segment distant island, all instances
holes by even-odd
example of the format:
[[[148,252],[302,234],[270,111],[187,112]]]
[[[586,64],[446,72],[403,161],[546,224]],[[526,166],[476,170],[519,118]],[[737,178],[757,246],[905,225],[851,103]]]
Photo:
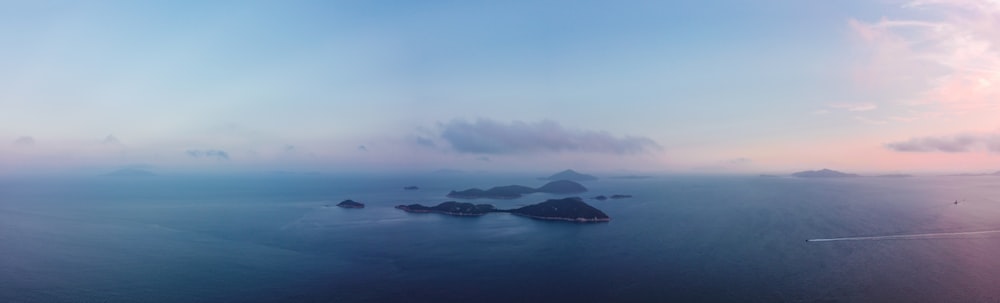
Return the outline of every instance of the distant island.
[[[419,190],[419,187],[415,186],[406,186],[402,188],[405,190]]]
[[[836,178],[853,177],[857,177],[860,175],[845,173],[825,168],[817,171],[805,171],[793,173],[792,176],[802,178]]]
[[[593,198],[594,199],[598,200],[603,201],[608,199],[608,197],[603,195],[600,195]]]
[[[124,169],[119,169],[109,173],[103,175],[103,176],[116,177],[145,177],[156,176],[156,174],[151,172],[147,170],[135,168],[122,168]]]
[[[575,193],[586,192],[587,188],[576,182],[564,180],[550,182],[538,188],[534,188],[518,185],[499,186],[484,190],[475,188],[459,191],[452,191],[446,196],[451,198],[468,199],[484,198],[497,199],[513,199],[518,198],[526,194],[535,193],[568,194]]]
[[[968,173],[958,174],[946,175],[949,176],[961,176],[965,177],[976,176],[1000,176],[1000,171],[996,171],[998,172],[990,173],[978,173],[980,174],[972,173]]]
[[[463,203],[451,201],[442,203],[436,206],[430,207],[417,204],[399,205],[394,208],[414,213],[438,213],[456,216],[480,216],[493,212],[502,212],[542,220],[556,220],[578,222],[609,222],[611,218],[603,212],[587,204],[579,196],[561,199],[550,199],[543,202],[514,209],[505,210],[497,209],[491,204],[481,204]]]
[[[337,204],[338,207],[347,208],[365,208],[365,204],[348,199],[341,202]]]
[[[447,197],[465,199],[487,198],[494,199],[513,199],[521,197],[522,195],[536,192],[536,189],[525,186],[514,185],[494,187],[486,190],[475,188],[458,191],[450,191],[447,195]]]
[[[827,169],[820,169],[822,170],[806,171],[797,172],[790,175],[791,176],[801,178],[841,178],[864,177],[868,178],[872,177],[877,178],[908,178],[914,175],[897,173],[893,174],[870,175],[866,176],[848,173]],[[770,174],[760,174],[759,177],[770,178],[778,178],[783,176]],[[963,175],[967,177],[971,175]]]
[[[579,173],[571,169],[568,169],[563,171],[544,178],[539,178],[542,180],[566,180],[579,182],[584,181],[593,181],[599,179],[593,175],[583,174]]]

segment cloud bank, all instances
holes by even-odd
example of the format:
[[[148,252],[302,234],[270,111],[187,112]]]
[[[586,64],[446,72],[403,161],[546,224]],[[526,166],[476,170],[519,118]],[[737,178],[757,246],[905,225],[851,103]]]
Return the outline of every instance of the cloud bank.
[[[209,149],[207,150],[187,150],[186,152],[188,156],[195,158],[213,158],[219,160],[229,160],[230,158],[227,152],[220,150]]]
[[[110,134],[104,138],[101,142],[102,144],[107,145],[117,145],[121,144],[120,140],[116,137]]]
[[[742,157],[738,158],[736,158],[723,161],[723,164],[730,165],[747,165],[752,163],[752,160],[748,158]]]
[[[463,120],[455,120],[441,125],[441,138],[450,144],[455,151],[466,153],[489,154],[515,154],[549,152],[580,152],[614,154],[635,154],[662,149],[660,145],[647,137],[627,136],[615,136],[603,131],[568,129],[553,121],[547,120],[534,123],[515,121],[508,124],[488,119],[479,119],[474,122]]]
[[[436,147],[436,145],[433,140],[421,136],[417,136],[415,140],[417,140],[415,142],[419,145],[427,147]]]
[[[892,142],[885,145],[889,149],[900,152],[933,152],[960,153],[981,150],[985,150],[996,153],[1000,153],[1000,134],[956,134],[958,135],[931,137],[924,137],[912,138],[906,141]]]
[[[27,136],[21,136],[14,141],[14,144],[21,145],[32,145],[35,143],[35,139],[33,137]]]

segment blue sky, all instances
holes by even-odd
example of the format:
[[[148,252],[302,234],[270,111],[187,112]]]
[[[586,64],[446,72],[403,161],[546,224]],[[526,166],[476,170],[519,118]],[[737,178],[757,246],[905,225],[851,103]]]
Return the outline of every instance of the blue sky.
[[[109,168],[140,164],[163,169],[196,170],[430,170],[449,167],[476,170],[540,170],[570,167],[602,171],[773,172],[824,167],[866,171],[934,171],[1000,168],[996,90],[991,83],[1000,78],[992,24],[1000,25],[997,6],[987,1],[950,1],[700,1],[687,3],[664,1],[587,2],[583,1],[509,1],[490,3],[463,1],[11,1],[0,4],[0,137],[0,158],[9,163],[0,172]]]

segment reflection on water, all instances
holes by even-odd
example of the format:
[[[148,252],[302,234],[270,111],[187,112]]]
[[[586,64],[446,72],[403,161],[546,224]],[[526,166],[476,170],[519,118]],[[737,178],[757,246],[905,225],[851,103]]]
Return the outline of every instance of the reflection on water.
[[[729,301],[733,302],[818,301],[980,302],[1000,299],[1000,259],[994,257],[1000,243],[1000,178],[937,177],[894,179],[815,180],[745,177],[669,177],[635,180],[601,180],[584,184],[592,189],[584,197],[625,192],[635,199],[588,201],[615,219],[606,225],[538,221],[501,213],[472,218],[407,213],[391,208],[398,203],[442,203],[448,190],[510,184],[537,185],[532,176],[425,177],[350,177],[294,176],[290,177],[213,177],[121,179],[0,180],[0,302],[68,302],[91,301],[128,302],[270,302],[274,301],[365,302],[403,301],[414,302],[462,301],[491,302],[569,300],[632,302],[661,301]],[[539,202],[552,195],[530,195],[516,200],[485,201],[503,208]],[[327,207],[348,198],[367,203],[365,210]],[[402,185],[420,185],[419,191],[402,191]]]

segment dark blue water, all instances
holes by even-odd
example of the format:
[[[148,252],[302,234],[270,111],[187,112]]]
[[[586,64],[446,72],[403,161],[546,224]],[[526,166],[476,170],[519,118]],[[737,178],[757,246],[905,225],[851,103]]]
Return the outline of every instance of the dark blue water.
[[[1000,234],[959,235],[920,239],[809,242],[805,239],[992,230],[1000,230],[1000,178],[978,177],[865,178],[832,180],[744,177],[667,177],[638,180],[603,180],[585,183],[592,190],[584,196],[624,193],[636,196],[630,200],[588,201],[614,218],[608,225],[539,221],[499,213],[476,218],[407,213],[391,208],[397,204],[444,202],[448,190],[509,184],[541,185],[530,176],[461,176],[332,177],[326,176],[93,178],[87,179],[0,179],[0,302],[547,302],[551,301],[674,302],[1000,302]],[[555,196],[536,194],[515,200],[485,201],[503,208],[539,202]],[[361,210],[326,207],[349,197],[369,205]],[[402,191],[405,185],[420,185],[420,191]]]

